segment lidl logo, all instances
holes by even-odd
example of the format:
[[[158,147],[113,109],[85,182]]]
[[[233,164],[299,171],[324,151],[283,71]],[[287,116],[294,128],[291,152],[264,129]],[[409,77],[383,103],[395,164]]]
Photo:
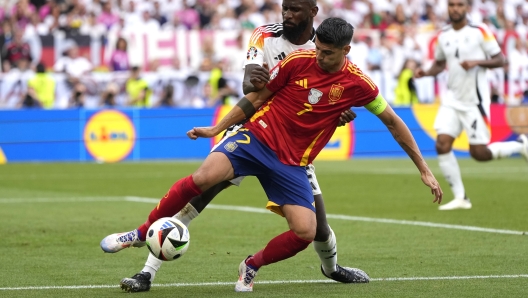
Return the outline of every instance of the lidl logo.
[[[117,162],[122,160],[128,156],[134,147],[135,141],[135,132],[134,125],[128,117],[120,111],[112,110],[105,110],[94,114],[86,123],[84,131],[84,140],[87,150],[95,160],[106,162]]]

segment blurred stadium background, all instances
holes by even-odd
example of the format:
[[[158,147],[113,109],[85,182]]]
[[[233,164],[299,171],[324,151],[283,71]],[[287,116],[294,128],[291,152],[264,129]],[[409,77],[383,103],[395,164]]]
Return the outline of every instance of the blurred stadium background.
[[[194,126],[212,125],[222,117],[241,96],[242,64],[246,57],[248,40],[254,27],[281,21],[280,0],[0,0],[0,46],[2,50],[0,82],[0,165],[0,194],[0,262],[6,269],[0,284],[1,297],[73,297],[117,297],[119,279],[134,274],[143,265],[147,250],[134,249],[115,255],[103,255],[97,243],[107,234],[135,226],[155,205],[156,201],[174,181],[191,173],[208,153],[215,140],[189,141],[184,133]],[[339,264],[365,269],[373,279],[369,285],[338,285],[325,283],[313,248],[260,272],[253,297],[346,297],[526,297],[526,232],[528,225],[526,191],[528,168],[520,157],[481,165],[470,159],[459,159],[464,179],[474,209],[440,213],[421,182],[414,166],[377,118],[360,107],[356,121],[339,129],[315,162],[330,222],[339,239]],[[396,87],[403,71],[414,65],[430,66],[437,32],[447,21],[447,0],[318,0],[319,12],[316,25],[329,16],[341,16],[357,27],[349,58],[371,76],[411,130],[449,199],[451,195],[435,160],[433,123],[446,82],[445,74],[415,81],[418,102],[410,103],[397,98]],[[249,177],[241,187],[224,191],[191,227],[192,245],[184,258],[163,267],[151,292],[162,296],[207,297],[232,297],[236,267],[240,261],[285,227],[281,218],[261,213],[266,197],[256,179]],[[493,92],[491,114],[492,141],[513,140],[521,133],[528,133],[528,53],[528,2],[519,0],[474,1],[470,19],[489,24],[510,64],[488,72]],[[463,135],[454,144],[457,156],[467,156],[467,136]],[[134,102],[139,90],[146,91],[147,105]],[[134,93],[127,89],[127,82],[136,82]],[[259,210],[254,214],[239,210]]]

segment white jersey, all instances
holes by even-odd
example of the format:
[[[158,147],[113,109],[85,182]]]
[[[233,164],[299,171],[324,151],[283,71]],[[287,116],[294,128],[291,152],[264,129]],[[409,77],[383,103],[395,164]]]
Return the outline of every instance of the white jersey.
[[[276,23],[258,27],[253,32],[250,38],[244,67],[249,64],[257,64],[262,66],[264,62],[268,64],[270,70],[274,67],[289,54],[294,51],[302,49],[306,50],[315,49],[315,30],[311,39],[302,45],[294,45],[282,36],[283,31],[283,27],[282,23]]]
[[[486,68],[477,66],[467,71],[460,65],[461,62],[472,60],[483,60],[495,55],[499,54],[501,50],[494,36],[486,25],[477,25],[469,24],[458,30],[454,30],[452,26],[446,26],[439,35],[435,52],[435,60],[440,61],[446,61],[448,73],[448,91],[442,98],[442,105],[448,106],[458,110],[468,110],[478,105],[482,112],[489,109],[490,101],[490,94],[489,85],[486,78]]]

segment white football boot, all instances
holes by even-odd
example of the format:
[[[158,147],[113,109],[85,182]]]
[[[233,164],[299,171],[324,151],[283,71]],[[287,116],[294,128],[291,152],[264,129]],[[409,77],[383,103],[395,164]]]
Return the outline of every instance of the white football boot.
[[[456,198],[446,204],[439,206],[439,210],[446,210],[465,209],[471,209],[472,205],[469,199],[470,198]]]
[[[252,292],[253,290],[253,280],[256,276],[257,274],[257,270],[255,270],[246,264],[246,260],[252,256],[248,256],[248,258],[247,258],[240,263],[239,268],[239,278],[235,286],[235,292]]]
[[[130,247],[141,247],[145,245],[145,241],[141,241],[138,235],[139,231],[136,229],[129,232],[117,233],[106,236],[100,243],[100,246],[104,252],[109,253],[114,253],[118,252],[123,249]]]

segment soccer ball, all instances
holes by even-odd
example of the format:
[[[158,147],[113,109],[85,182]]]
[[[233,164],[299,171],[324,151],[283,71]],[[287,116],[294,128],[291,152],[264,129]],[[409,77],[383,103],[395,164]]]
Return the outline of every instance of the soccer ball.
[[[170,261],[175,260],[182,256],[188,250],[190,239],[190,235],[186,226],[180,221],[172,217],[167,217],[159,219],[152,224],[147,232],[146,242],[147,246],[151,253],[153,255],[157,258],[164,261]]]

